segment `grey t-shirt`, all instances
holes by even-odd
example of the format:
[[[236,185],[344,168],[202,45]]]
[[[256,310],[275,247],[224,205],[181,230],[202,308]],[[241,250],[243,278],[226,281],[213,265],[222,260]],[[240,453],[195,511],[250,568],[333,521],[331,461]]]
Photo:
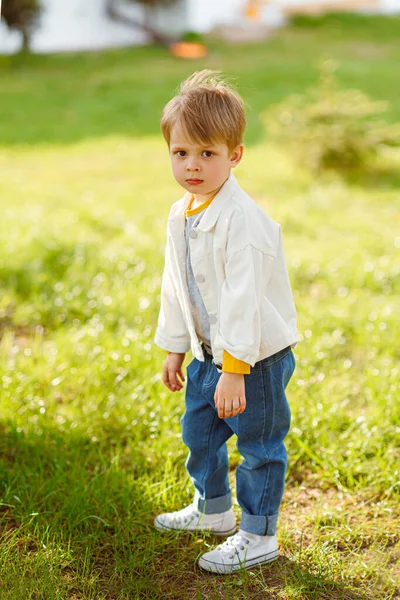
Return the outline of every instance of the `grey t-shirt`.
[[[191,216],[186,216],[185,232],[186,248],[186,267],[188,288],[192,314],[198,339],[203,342],[207,350],[211,353],[210,330],[210,326],[209,317],[200,292],[196,282],[192,268],[190,255],[189,234],[190,230],[198,225],[206,209],[205,207],[203,210]]]

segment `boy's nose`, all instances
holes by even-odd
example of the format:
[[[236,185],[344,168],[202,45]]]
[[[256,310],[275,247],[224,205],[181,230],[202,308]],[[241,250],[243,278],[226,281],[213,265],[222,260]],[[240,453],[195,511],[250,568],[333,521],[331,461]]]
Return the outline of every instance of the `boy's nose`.
[[[193,161],[189,161],[186,166],[186,170],[190,172],[199,171],[200,169],[198,165]]]

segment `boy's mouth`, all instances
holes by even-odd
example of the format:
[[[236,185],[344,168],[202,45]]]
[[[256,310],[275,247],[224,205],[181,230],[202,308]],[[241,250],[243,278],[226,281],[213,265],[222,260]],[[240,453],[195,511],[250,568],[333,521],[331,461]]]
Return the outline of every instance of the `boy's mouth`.
[[[186,182],[191,185],[197,185],[203,183],[203,180],[197,179],[190,179],[186,180]]]

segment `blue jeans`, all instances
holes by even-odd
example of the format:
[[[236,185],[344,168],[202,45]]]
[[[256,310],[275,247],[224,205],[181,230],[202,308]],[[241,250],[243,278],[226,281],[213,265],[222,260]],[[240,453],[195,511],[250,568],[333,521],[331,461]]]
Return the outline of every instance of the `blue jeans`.
[[[215,388],[221,375],[212,361],[212,357],[203,349],[206,361],[202,362],[194,358],[187,368],[185,411],[180,420],[182,428],[182,438],[189,451],[185,466],[195,487],[194,502],[197,509],[207,514],[224,512],[232,507],[232,501],[228,475],[228,455],[226,442],[235,433],[237,437],[237,448],[245,460],[236,469],[236,496],[242,511],[241,529],[259,535],[274,535],[283,494],[287,461],[287,454],[284,439],[290,427],[290,410],[285,393],[285,389],[295,369],[295,358],[290,346],[271,356],[256,363],[248,375],[244,375],[246,400],[246,407],[244,412],[233,417],[219,418],[214,402]]]

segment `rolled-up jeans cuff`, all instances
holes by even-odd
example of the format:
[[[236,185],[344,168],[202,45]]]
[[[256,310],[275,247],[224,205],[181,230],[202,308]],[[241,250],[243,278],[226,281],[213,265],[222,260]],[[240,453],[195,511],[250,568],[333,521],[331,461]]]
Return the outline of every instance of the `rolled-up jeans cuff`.
[[[194,497],[194,505],[197,510],[206,514],[211,514],[220,513],[224,512],[228,510],[232,507],[232,501],[231,492],[223,496],[215,498],[209,499],[205,499],[201,497],[197,489],[196,489]]]
[[[266,535],[270,536],[275,535],[278,517],[278,514],[274,515],[267,516],[263,516],[251,515],[242,511],[242,516],[240,525],[240,529],[254,534],[261,535]]]

